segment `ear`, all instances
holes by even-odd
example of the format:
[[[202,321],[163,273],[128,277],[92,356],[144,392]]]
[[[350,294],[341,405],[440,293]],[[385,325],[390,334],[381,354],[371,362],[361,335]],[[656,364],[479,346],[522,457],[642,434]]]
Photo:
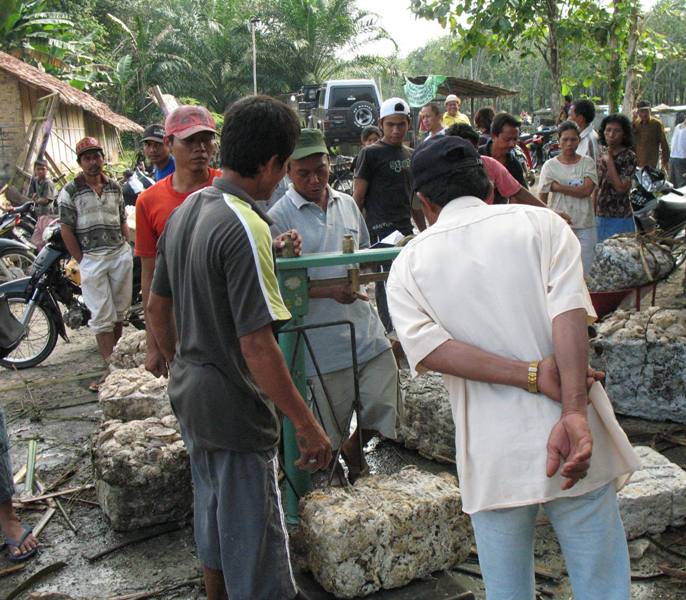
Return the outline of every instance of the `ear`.
[[[435,223],[442,209],[440,206],[430,201],[430,199],[421,192],[417,192],[417,196],[419,197],[422,207],[422,211],[430,225]]]

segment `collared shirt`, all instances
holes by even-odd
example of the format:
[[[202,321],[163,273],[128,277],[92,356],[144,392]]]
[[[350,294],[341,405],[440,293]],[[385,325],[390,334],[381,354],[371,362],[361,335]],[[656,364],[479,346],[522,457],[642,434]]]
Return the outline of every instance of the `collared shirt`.
[[[461,197],[446,204],[435,223],[408,243],[393,263],[386,289],[392,319],[413,373],[423,369],[422,360],[446,341],[459,340],[500,356],[525,361],[539,360],[553,353],[552,324],[554,317],[574,309],[584,309],[592,321],[595,315],[583,278],[579,242],[570,227],[551,210],[523,205],[488,206],[475,197]],[[444,374],[456,429],[456,459],[464,510],[468,513],[540,503],[562,497],[578,496],[614,480],[619,487],[626,481],[626,475],[639,468],[638,460],[615,417],[609,400],[599,382],[591,388],[588,419],[594,442],[589,474],[568,491],[561,490],[562,479],[559,473],[549,479],[546,475],[546,445],[551,429],[560,419],[561,405],[542,394],[532,394],[517,387],[483,383]]]
[[[686,159],[686,122],[683,122],[674,128],[674,131],[672,137],[671,158]]]
[[[256,384],[247,366],[240,347],[240,338],[265,327],[286,322],[291,316],[281,297],[275,273],[269,220],[245,191],[220,178],[215,178],[211,186],[193,193],[169,218],[158,244],[158,251],[152,289],[156,295],[173,299],[175,321],[178,334],[175,358],[171,364],[168,391],[175,415],[193,441],[205,449],[228,449],[239,452],[265,451],[278,444],[279,428],[276,412],[272,402]]]
[[[447,112],[444,113],[441,120],[443,127],[446,129],[455,124],[462,124],[471,125],[470,120],[468,116],[458,111],[454,117]]]
[[[164,168],[160,170],[155,166],[153,169],[153,175],[156,182],[161,180],[175,172],[175,160],[174,156],[170,154],[168,158],[168,161]]]
[[[633,124],[634,142],[634,148],[637,158],[637,165],[640,169],[645,166],[657,167],[660,148],[663,156],[663,163],[669,159],[670,153],[669,147],[664,130],[664,126],[660,120],[651,116],[647,122],[645,123],[639,119],[634,120]]]
[[[370,244],[369,234],[362,215],[352,197],[327,187],[329,197],[326,211],[303,197],[291,185],[286,193],[267,214],[274,222],[272,234],[282,233],[294,227],[303,237],[303,254],[341,251],[343,235],[352,234],[356,248],[368,248]],[[350,304],[342,304],[330,298],[310,298],[308,313],[305,318],[305,324],[322,323],[341,320],[348,320],[354,323],[359,364],[370,361],[391,346],[385,335],[383,326],[376,312],[367,301],[357,300]],[[308,331],[322,374],[352,367],[352,356],[350,348],[350,330],[346,325],[328,328],[316,329]],[[342,265],[308,270],[308,276],[313,279],[329,278],[346,276],[349,266]],[[314,376],[316,372],[310,358],[306,352],[306,368],[308,376]]]
[[[587,155],[595,161],[596,161],[600,158],[601,154],[599,143],[599,137],[593,126],[592,122],[580,132],[580,142],[576,152],[581,155]]]
[[[102,174],[103,187],[100,196],[86,181],[84,175],[80,174],[71,182],[64,186],[58,197],[59,217],[60,223],[69,226],[74,232],[83,252],[100,255],[110,254],[119,251],[126,242],[121,227],[126,220],[122,190],[118,183]]]

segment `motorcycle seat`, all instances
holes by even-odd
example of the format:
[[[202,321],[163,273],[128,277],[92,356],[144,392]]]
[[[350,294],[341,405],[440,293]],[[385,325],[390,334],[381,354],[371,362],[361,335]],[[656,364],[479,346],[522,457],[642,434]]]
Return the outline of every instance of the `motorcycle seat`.
[[[662,197],[658,201],[655,211],[655,217],[662,227],[669,227],[678,225],[682,223],[686,222],[686,199],[675,199]]]

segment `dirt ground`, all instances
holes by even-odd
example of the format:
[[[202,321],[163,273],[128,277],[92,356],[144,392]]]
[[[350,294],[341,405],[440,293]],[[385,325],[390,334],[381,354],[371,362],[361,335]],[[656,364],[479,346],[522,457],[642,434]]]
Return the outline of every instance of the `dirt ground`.
[[[32,575],[54,564],[56,570],[31,583],[26,591],[14,597],[28,598],[30,593],[56,592],[87,600],[143,598],[137,592],[161,591],[145,598],[170,599],[205,599],[200,583],[200,566],[196,560],[191,527],[187,524],[149,540],[126,546],[97,560],[88,560],[93,554],[142,534],[149,534],[160,529],[119,534],[112,531],[96,503],[93,490],[86,490],[61,502],[76,530],[72,531],[58,511],[40,535],[41,553],[18,572],[4,576],[3,571],[13,565],[2,555],[0,559],[0,598],[5,598]],[[19,372],[0,371],[0,402],[8,421],[12,456],[15,472],[26,462],[27,446],[30,439],[38,440],[37,476],[47,488],[58,482],[57,490],[91,484],[90,439],[102,418],[95,395],[87,390],[88,383],[97,377],[102,368],[93,337],[88,331],[71,332],[72,342],[68,344],[61,340],[52,356],[39,367]],[[683,570],[686,566],[686,526],[652,538],[642,558],[633,561],[633,598],[649,600],[684,598],[684,580],[664,575],[660,565]],[[484,598],[482,581],[474,574],[479,568],[473,557],[457,570],[407,588],[376,595],[377,600],[435,600],[452,598],[455,591],[454,581]],[[560,553],[549,524],[540,522],[535,556],[541,571],[537,584],[541,598],[568,599],[571,594]],[[682,466],[686,468],[686,448],[677,442],[686,434],[686,426],[626,418],[621,420],[633,442],[654,447]],[[375,440],[367,447],[373,473],[391,473],[410,463],[431,471],[450,470],[454,467],[433,463],[398,445]],[[657,303],[662,306],[686,306],[686,298],[681,295],[681,274],[660,285]],[[36,524],[43,514],[44,506],[39,510],[19,509],[22,520]],[[310,586],[316,599],[322,600],[332,597]],[[60,477],[72,471],[73,475],[59,484]],[[297,547],[297,532],[293,544]],[[631,546],[638,551],[638,543]]]

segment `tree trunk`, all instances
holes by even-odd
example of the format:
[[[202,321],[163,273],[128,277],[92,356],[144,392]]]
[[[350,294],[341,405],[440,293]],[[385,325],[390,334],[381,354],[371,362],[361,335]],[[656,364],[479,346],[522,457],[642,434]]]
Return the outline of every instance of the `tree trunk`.
[[[630,27],[627,48],[627,75],[624,88],[624,97],[622,107],[622,113],[630,117],[635,102],[636,60],[638,40],[640,35],[639,24],[639,10],[636,4],[633,8],[630,19]]]
[[[548,62],[552,81],[551,100],[551,117],[556,121],[561,109],[561,71],[560,67],[557,24],[559,17],[557,4],[556,0],[546,0],[546,11],[548,30],[547,44]]]

